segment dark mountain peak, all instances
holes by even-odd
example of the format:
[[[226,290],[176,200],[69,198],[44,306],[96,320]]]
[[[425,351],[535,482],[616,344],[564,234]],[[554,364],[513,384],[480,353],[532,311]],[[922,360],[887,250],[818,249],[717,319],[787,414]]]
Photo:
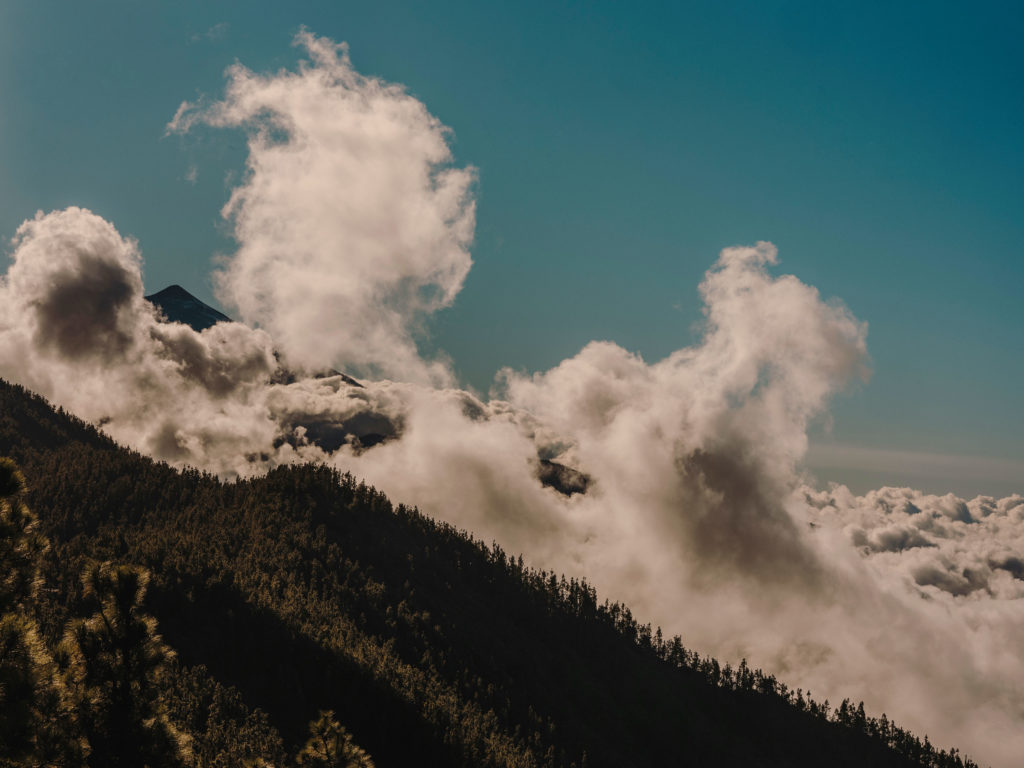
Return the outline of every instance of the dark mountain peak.
[[[173,284],[146,298],[151,300],[155,298],[180,298],[192,300],[197,300],[190,293],[181,286],[177,284]]]
[[[158,308],[169,321],[181,323],[188,325],[198,332],[210,327],[219,322],[230,322],[231,318],[196,298],[181,286],[175,284],[144,298]]]
[[[158,308],[168,321],[182,323],[191,327],[195,332],[200,332],[220,322],[232,322],[231,318],[198,299],[178,284],[173,284],[144,298]],[[338,376],[348,385],[362,388],[363,385],[353,378],[332,368],[313,373],[314,378]],[[290,384],[297,380],[296,374],[280,366],[274,377],[274,383]]]

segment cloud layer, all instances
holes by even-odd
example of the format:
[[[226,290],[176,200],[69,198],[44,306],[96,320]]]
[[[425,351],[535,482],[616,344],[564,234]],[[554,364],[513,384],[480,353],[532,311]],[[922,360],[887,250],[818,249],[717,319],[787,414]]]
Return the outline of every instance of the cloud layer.
[[[1024,751],[1024,665],[1014,645],[1024,627],[1024,499],[932,497],[905,489],[883,489],[858,498],[841,486],[821,491],[804,484],[800,470],[808,425],[849,381],[867,377],[866,325],[792,276],[775,276],[776,250],[769,244],[724,249],[699,286],[706,317],[700,341],[652,364],[610,342],[596,341],[550,370],[533,374],[503,370],[487,400],[456,387],[445,361],[422,359],[415,343],[425,317],[454,300],[469,268],[473,223],[472,170],[453,168],[443,126],[401,88],[355,73],[343,48],[303,32],[297,39],[311,58],[295,71],[261,75],[233,66],[224,100],[203,106],[183,105],[170,127],[184,131],[199,123],[244,129],[250,135],[248,173],[225,208],[239,245],[219,272],[221,294],[248,324],[223,322],[201,332],[164,320],[143,298],[140,249],[101,218],[79,207],[37,216],[20,227],[13,241],[13,261],[0,288],[0,375],[27,385],[104,428],[119,440],[178,466],[197,465],[227,477],[255,473],[285,462],[320,460],[365,478],[395,498],[526,555],[534,564],[580,575],[702,652],[761,665],[820,697],[864,699],[868,708],[994,764],[1009,765]],[[338,374],[304,375],[331,367],[371,376],[360,386]]]

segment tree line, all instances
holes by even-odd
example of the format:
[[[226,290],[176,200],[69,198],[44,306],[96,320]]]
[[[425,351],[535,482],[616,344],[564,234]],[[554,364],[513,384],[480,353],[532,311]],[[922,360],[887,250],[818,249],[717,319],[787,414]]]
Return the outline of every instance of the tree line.
[[[531,568],[521,558],[399,504],[354,478],[319,465],[283,467],[262,476],[228,483],[196,470],[180,472],[115,445],[108,437],[18,388],[0,382],[0,452],[16,458],[32,482],[25,498],[40,515],[34,531],[49,542],[37,552],[31,609],[37,637],[56,664],[70,625],[87,625],[104,601],[102,583],[86,588],[89,569],[129,569],[143,590],[135,617],[159,620],[160,666],[151,675],[148,721],[197,765],[280,765],[297,761],[313,740],[329,752],[337,728],[379,765],[551,767],[679,765],[802,765],[883,766],[975,767],[954,750],[947,752],[848,701],[833,708],[745,663],[724,666],[637,620],[626,606],[602,601],[587,582]]]

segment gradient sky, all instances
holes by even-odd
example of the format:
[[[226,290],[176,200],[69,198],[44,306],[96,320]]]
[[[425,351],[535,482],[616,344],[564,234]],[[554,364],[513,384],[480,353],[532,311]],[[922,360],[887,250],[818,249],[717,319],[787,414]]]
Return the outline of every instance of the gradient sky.
[[[722,247],[768,239],[779,247],[779,268],[845,302],[868,327],[874,378],[835,401],[830,432],[816,427],[810,465],[819,479],[845,481],[858,491],[888,483],[962,494],[1024,492],[1024,58],[1024,7],[1017,3],[590,3],[208,2],[7,0],[0,7],[0,236],[7,240],[25,217],[75,203],[93,210],[141,242],[148,291],[176,282],[213,304],[209,275],[214,254],[232,250],[219,211],[244,164],[244,136],[221,130],[164,138],[164,128],[182,100],[222,94],[224,69],[236,60],[257,71],[292,66],[299,54],[289,43],[300,26],[348,44],[357,70],[403,84],[452,130],[456,161],[479,168],[476,263],[456,304],[436,316],[429,345],[450,352],[463,381],[485,392],[499,367],[544,370],[594,339],[611,339],[653,361],[692,341],[701,310],[696,286]]]

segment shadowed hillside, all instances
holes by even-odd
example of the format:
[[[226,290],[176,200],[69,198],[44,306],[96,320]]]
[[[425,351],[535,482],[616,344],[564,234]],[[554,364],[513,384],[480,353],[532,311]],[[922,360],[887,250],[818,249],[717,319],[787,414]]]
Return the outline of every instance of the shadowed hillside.
[[[624,606],[602,602],[588,584],[527,568],[522,560],[389,500],[349,476],[318,466],[286,467],[252,480],[228,483],[195,471],[180,473],[123,448],[19,387],[0,382],[0,453],[17,461],[29,482],[28,500],[51,543],[41,565],[43,585],[36,613],[45,641],[55,646],[82,599],[79,575],[91,559],[138,565],[152,574],[145,608],[156,618],[164,642],[177,653],[177,670],[162,695],[175,728],[194,734],[197,764],[213,764],[215,753],[257,755],[273,761],[299,750],[319,712],[330,709],[379,766],[633,766],[678,765],[797,766],[972,766],[845,702],[835,708],[820,703],[745,665],[724,668],[637,622]]]

